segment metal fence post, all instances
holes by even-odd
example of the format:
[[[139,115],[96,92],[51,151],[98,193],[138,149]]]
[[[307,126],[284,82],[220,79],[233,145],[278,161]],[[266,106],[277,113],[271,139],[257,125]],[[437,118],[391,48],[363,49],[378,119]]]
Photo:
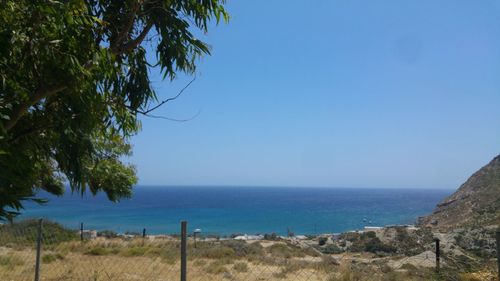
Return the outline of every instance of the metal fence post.
[[[437,237],[435,240],[435,244],[436,264],[436,272],[438,272],[439,274],[440,268],[440,241]]]
[[[80,237],[82,242],[84,239],[84,233],[83,235],[84,231],[84,228],[83,221],[80,226]]]
[[[186,281],[187,279],[186,274],[187,276],[187,252],[186,254],[187,246],[187,221],[181,221],[181,273],[180,280],[182,281]]]
[[[500,281],[500,230],[499,228],[496,232],[496,240],[497,258],[497,264],[498,276],[498,280]]]
[[[144,227],[143,230],[142,237],[145,238],[146,236],[146,230]]]
[[[36,252],[35,271],[35,275],[34,279],[35,281],[39,281],[40,277],[40,259],[41,253],[42,233],[43,221],[41,218],[39,221],[37,232],[37,239]]]

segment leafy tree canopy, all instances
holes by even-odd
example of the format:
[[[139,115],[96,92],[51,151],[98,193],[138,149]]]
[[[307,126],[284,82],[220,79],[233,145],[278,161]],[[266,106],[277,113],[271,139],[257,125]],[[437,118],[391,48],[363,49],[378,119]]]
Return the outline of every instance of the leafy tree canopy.
[[[208,45],[195,37],[193,33],[196,29],[206,32],[211,21],[229,20],[224,8],[225,0],[27,0],[8,0],[0,2],[0,219],[11,219],[22,209],[24,200],[44,201],[35,196],[41,189],[60,196],[64,191],[63,182],[67,181],[73,191],[84,193],[87,189],[94,194],[102,190],[113,201],[131,196],[132,186],[137,181],[134,167],[121,161],[122,156],[130,154],[129,137],[139,131],[138,114],[147,114],[158,100],[149,78],[150,69],[158,67],[165,79],[174,79],[177,72],[194,73],[197,58],[210,52]],[[155,52],[157,56],[146,56],[145,43]]]

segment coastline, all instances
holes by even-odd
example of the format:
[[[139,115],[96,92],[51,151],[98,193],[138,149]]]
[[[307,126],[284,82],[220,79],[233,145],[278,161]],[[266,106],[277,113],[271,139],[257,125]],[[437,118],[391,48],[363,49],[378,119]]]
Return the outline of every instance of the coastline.
[[[325,233],[337,233],[364,228],[364,226],[380,226],[396,224],[414,224],[418,217],[432,212],[436,204],[450,193],[446,190],[409,190],[325,188],[245,188],[241,189],[184,187],[174,188],[139,188],[131,199],[116,204],[109,202],[102,196],[80,198],[76,195],[67,194],[62,197],[49,197],[50,201],[47,205],[26,204],[26,212],[18,219],[35,218],[42,218],[55,221],[71,229],[79,229],[82,222],[86,229],[111,230],[118,233],[133,232],[142,232],[145,227],[148,234],[179,233],[181,220],[188,220],[188,228],[201,229],[205,235],[229,236],[233,234],[253,234],[276,233],[285,237],[288,233],[317,235]]]

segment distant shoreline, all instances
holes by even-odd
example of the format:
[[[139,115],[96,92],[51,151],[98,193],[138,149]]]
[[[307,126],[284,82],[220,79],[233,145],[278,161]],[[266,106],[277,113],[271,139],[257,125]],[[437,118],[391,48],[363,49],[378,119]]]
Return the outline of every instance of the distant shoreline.
[[[285,236],[288,231],[298,234],[338,233],[368,226],[381,226],[395,224],[414,224],[418,217],[431,213],[437,203],[451,193],[443,190],[387,189],[284,188],[258,188],[196,187],[168,188],[137,188],[132,199],[115,204],[110,202],[101,194],[95,197],[81,198],[77,196],[50,197],[50,203],[43,207],[32,203],[26,204],[27,209],[19,219],[28,218],[46,218],[57,222],[71,229],[78,229],[83,222],[87,229],[110,230],[118,233],[133,232],[141,232],[145,228],[149,234],[177,233],[180,231],[180,220],[187,220],[189,231],[199,228],[204,234],[227,236],[237,233],[245,234],[274,233]]]

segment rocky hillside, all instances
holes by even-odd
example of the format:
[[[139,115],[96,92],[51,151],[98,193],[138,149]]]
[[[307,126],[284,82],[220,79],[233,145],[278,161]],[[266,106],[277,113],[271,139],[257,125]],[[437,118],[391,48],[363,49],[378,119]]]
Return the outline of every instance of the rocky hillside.
[[[419,224],[424,225],[429,225],[441,229],[448,229],[462,227],[466,227],[481,228],[487,226],[500,225],[500,154],[488,164],[475,173],[453,194],[444,200],[439,204],[431,215],[419,219]]]

